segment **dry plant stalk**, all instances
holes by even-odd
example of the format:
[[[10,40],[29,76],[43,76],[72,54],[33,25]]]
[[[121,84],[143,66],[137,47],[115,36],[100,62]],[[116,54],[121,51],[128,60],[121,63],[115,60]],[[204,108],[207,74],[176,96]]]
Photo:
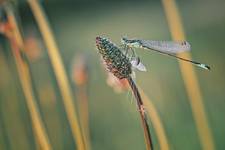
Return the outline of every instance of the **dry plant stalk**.
[[[59,50],[56,43],[52,32],[47,20],[46,15],[44,11],[37,0],[28,0],[30,7],[38,25],[42,35],[44,39],[45,44],[46,44],[51,63],[56,76],[56,79],[58,83],[61,93],[66,112],[68,119],[72,132],[73,137],[77,146],[78,150],[82,150],[86,149],[82,133],[79,125],[75,106],[74,105],[72,96],[72,92],[70,88],[63,63],[61,57],[59,53]]]
[[[166,136],[166,135],[162,122],[161,122],[159,114],[157,112],[156,107],[155,109],[154,105],[145,93],[140,87],[138,87],[140,94],[142,97],[142,99],[148,114],[151,120],[153,126],[155,130],[156,134],[157,137],[160,145],[160,149],[163,150],[167,150],[171,149],[169,147],[169,142]]]
[[[72,79],[75,85],[77,90],[75,92],[77,96],[78,104],[79,115],[81,126],[82,132],[84,136],[84,140],[86,144],[86,150],[90,150],[91,148],[90,136],[89,123],[89,116],[88,97],[88,89],[89,71],[87,57],[86,59],[85,55],[77,55],[79,56],[75,57],[75,61],[72,67]]]
[[[14,56],[19,75],[20,81],[22,85],[22,87],[26,100],[28,108],[30,112],[33,128],[34,131],[36,136],[36,139],[40,145],[42,149],[46,150],[50,150],[52,149],[50,144],[49,139],[43,124],[36,102],[34,94],[32,88],[32,83],[30,75],[29,67],[25,61],[23,59],[21,55],[22,51],[21,51],[24,47],[23,39],[19,30],[19,28],[16,21],[16,18],[11,7],[7,6],[6,5],[6,9],[7,17],[9,22],[10,28],[4,32],[7,38],[9,39],[12,50],[13,56]]]
[[[170,149],[169,144],[164,127],[156,108],[152,102],[152,101],[147,95],[141,88],[142,87],[138,86],[138,89],[142,98],[145,108],[146,112],[147,113],[151,121],[153,129],[154,128],[158,142],[159,140],[160,149],[164,150],[168,150]],[[129,90],[130,86],[129,85],[128,80],[124,79],[118,80],[115,76],[110,73],[108,73],[107,82],[108,85],[113,88],[115,92],[124,92],[128,90]]]
[[[203,149],[206,150],[214,150],[215,146],[212,134],[209,126],[207,117],[205,111],[202,96],[199,85],[197,77],[195,72],[193,66],[189,65],[187,65],[183,62],[179,61],[179,63],[182,75],[190,102],[195,122],[196,122],[198,134],[200,137],[201,144]],[[162,3],[164,7],[168,23],[172,37],[175,40],[185,40],[185,35],[182,23],[175,0],[162,0]],[[191,59],[191,54],[189,53],[183,53],[178,55],[186,58]]]
[[[153,150],[153,146],[150,133],[149,127],[147,122],[147,118],[146,118],[144,105],[141,97],[137,87],[136,85],[131,77],[127,78],[127,79],[133,92],[133,96],[134,95],[137,102],[138,109],[141,119],[142,126],[144,130],[144,133],[146,145],[146,149],[149,150]]]
[[[145,115],[144,106],[140,95],[136,85],[131,77],[132,70],[130,61],[129,60],[122,52],[119,48],[107,39],[105,38],[100,37],[96,37],[96,45],[99,52],[101,54],[104,61],[106,67],[109,72],[110,72],[119,79],[127,79],[135,97],[137,102],[138,109],[141,119],[142,126],[144,131],[144,135],[146,147],[147,150],[153,150],[153,146],[149,128],[147,123],[147,119]]]
[[[84,86],[78,87],[79,88],[77,92],[77,98],[79,102],[79,113],[80,117],[81,127],[83,133],[84,139],[86,146],[86,150],[90,150],[91,148],[90,136],[89,123],[89,118],[88,103],[87,88],[84,84]]]

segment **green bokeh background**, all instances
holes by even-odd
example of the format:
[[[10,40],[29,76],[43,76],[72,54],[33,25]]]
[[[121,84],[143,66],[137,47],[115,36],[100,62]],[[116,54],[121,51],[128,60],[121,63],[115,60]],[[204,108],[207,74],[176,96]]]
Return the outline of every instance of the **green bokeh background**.
[[[120,45],[120,38],[124,36],[156,40],[171,40],[170,34],[161,1],[142,0],[138,1],[96,1],[92,0],[78,1],[49,0],[42,2],[47,14],[62,57],[74,96],[76,88],[71,78],[72,65],[77,54],[84,54],[88,56],[89,67],[88,100],[89,104],[91,144],[93,150],[138,150],[145,149],[143,134],[134,100],[129,92],[117,94],[106,83],[106,75],[102,69],[99,55],[95,47],[95,37],[101,35],[109,38],[118,45]],[[213,69],[209,72],[195,67],[197,73],[207,115],[217,150],[225,150],[225,121],[224,117],[225,111],[225,50],[224,46],[225,32],[225,2],[221,0],[196,0],[186,1],[177,1],[187,38],[193,47],[191,52],[193,59],[209,64]],[[137,82],[151,99],[159,113],[164,126],[172,150],[200,150],[201,146],[192,114],[190,105],[178,64],[176,60],[154,53],[150,53],[139,49],[136,51],[149,71],[145,72],[136,72]],[[54,149],[72,149],[76,148],[66,116],[57,82],[39,31],[28,5],[24,0],[18,3],[24,37],[34,36],[39,40],[41,47],[41,56],[38,60],[30,61],[30,65],[39,108],[52,145]],[[24,150],[37,148],[31,126],[31,121],[12,54],[5,38],[1,35],[0,61],[0,150]],[[159,150],[159,144],[152,127],[155,148]],[[74,97],[74,103],[80,103]]]

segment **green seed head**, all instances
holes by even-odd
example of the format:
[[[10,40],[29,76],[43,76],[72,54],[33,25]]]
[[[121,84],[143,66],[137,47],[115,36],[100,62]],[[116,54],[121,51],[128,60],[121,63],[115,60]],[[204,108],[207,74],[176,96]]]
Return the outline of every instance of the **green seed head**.
[[[132,73],[131,64],[129,60],[122,52],[119,48],[107,39],[105,38],[100,37],[96,37],[96,43],[97,49],[98,49],[100,54],[101,54],[104,61],[108,70],[109,71],[114,74],[117,78],[121,79],[129,77],[130,74]]]

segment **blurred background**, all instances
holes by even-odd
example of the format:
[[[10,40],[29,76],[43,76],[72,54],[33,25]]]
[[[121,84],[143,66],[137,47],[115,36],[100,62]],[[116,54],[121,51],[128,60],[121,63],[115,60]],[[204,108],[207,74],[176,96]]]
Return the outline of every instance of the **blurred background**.
[[[57,44],[72,95],[72,99],[76,110],[79,121],[82,127],[82,110],[85,114],[89,137],[89,144],[92,150],[138,150],[145,149],[143,134],[134,99],[128,90],[119,93],[107,84],[107,74],[102,67],[99,54],[95,46],[95,37],[100,35],[107,37],[119,46],[122,35],[132,38],[158,40],[172,40],[162,2],[155,0],[49,0],[42,0],[40,3],[45,13]],[[219,0],[182,0],[176,1],[182,20],[187,39],[192,45],[191,55],[193,59],[211,65],[211,71],[195,68],[205,110],[215,147],[218,150],[225,150],[225,122],[224,118],[225,110],[225,50],[224,46],[225,32],[225,0]],[[77,149],[76,145],[64,105],[61,89],[57,81],[57,77],[51,62],[46,45],[29,4],[22,0],[12,2],[20,29],[23,35],[25,48],[22,58],[28,65],[31,82],[31,88],[34,94],[36,106],[50,144],[53,149]],[[147,72],[136,72],[136,82],[144,90],[146,95],[150,98],[161,120],[171,150],[198,150],[202,148],[189,100],[177,60],[156,53],[152,53],[139,49],[136,51],[147,68]],[[21,78],[18,72],[17,62],[8,38],[2,32],[0,39],[0,150],[12,150],[42,149],[36,139],[28,104],[21,83]],[[149,118],[155,150],[160,149],[160,145],[155,131]],[[84,73],[81,66],[85,64]]]

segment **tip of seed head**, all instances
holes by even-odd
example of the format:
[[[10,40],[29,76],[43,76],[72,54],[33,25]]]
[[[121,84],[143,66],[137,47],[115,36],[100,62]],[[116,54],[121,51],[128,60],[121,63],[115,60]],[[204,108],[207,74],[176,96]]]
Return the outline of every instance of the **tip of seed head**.
[[[97,36],[96,39],[96,43],[99,43],[101,41],[101,37],[99,36]]]
[[[102,37],[98,36],[97,35],[96,40],[100,40],[101,38]]]
[[[96,43],[98,44],[103,42],[107,40],[106,38],[99,36],[97,36],[96,39]]]

